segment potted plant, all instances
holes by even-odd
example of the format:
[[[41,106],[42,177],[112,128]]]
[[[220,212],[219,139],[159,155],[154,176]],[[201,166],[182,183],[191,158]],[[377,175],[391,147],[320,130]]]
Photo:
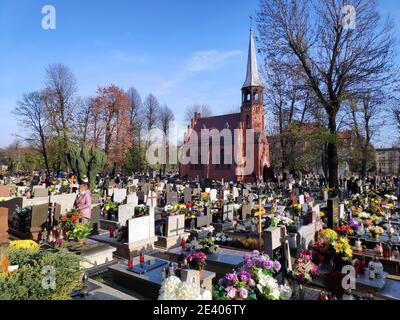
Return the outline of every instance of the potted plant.
[[[80,243],[83,243],[85,238],[87,238],[90,234],[91,233],[93,228],[91,223],[81,223],[83,224],[78,224],[74,229],[67,232],[67,235],[70,240],[74,240]]]
[[[196,251],[198,252],[194,252],[189,255],[188,259],[187,259],[191,267],[192,268],[201,272],[203,272],[205,268],[206,264],[206,254],[200,251]]]

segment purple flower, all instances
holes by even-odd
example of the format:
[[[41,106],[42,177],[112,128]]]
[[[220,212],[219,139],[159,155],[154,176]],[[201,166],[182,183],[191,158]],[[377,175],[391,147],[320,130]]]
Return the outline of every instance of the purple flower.
[[[239,296],[243,299],[247,299],[248,295],[248,293],[247,289],[243,288],[239,288]]]
[[[232,273],[228,274],[226,274],[224,280],[224,281],[226,284],[227,285],[231,285],[235,284],[238,280],[238,278],[236,274]]]
[[[229,287],[225,290],[227,290],[227,295],[230,299],[234,299],[236,298],[237,290],[237,289],[233,287]]]
[[[247,260],[246,263],[248,269],[251,269],[253,266],[253,261],[251,260]]]
[[[248,283],[251,288],[254,288],[256,286],[256,282],[252,279],[250,279]]]
[[[239,276],[240,281],[248,283],[251,278],[251,276],[249,272],[243,271],[244,272],[240,272],[238,276]]]
[[[222,286],[224,284],[224,280],[225,279],[221,278],[218,280],[218,285]]]
[[[264,262],[263,265],[265,269],[269,270],[273,268],[274,268],[274,262],[270,261],[272,260],[268,260]]]
[[[261,253],[257,250],[254,250],[252,253],[253,257],[258,257],[260,254]]]
[[[248,260],[251,259],[251,255],[246,253],[243,258],[246,262]]]
[[[262,268],[264,264],[264,260],[262,258],[258,258],[257,260],[256,258],[256,263],[257,267]],[[265,262],[267,262],[266,260]]]
[[[279,261],[275,261],[274,264],[274,266],[273,266],[276,271],[279,272],[281,268],[281,265]]]

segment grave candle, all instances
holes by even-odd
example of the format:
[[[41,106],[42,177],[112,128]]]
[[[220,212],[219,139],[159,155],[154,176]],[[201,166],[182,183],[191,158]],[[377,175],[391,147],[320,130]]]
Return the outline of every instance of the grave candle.
[[[140,255],[139,261],[140,259],[140,264],[143,265],[145,261],[144,260],[144,255],[142,252]]]
[[[111,238],[114,237],[114,228],[111,227],[109,230],[109,235]]]
[[[129,257],[128,262],[128,266],[129,270],[131,268],[133,268],[133,261],[131,257]]]

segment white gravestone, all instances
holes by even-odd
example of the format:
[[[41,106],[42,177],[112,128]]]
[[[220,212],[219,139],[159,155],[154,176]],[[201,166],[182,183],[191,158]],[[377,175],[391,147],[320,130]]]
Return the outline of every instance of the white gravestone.
[[[69,209],[72,209],[76,198],[77,194],[63,194],[59,195],[54,195],[50,196],[50,202],[52,203],[56,203],[60,205],[61,209],[60,213],[63,214]]]
[[[167,237],[176,236],[183,234],[185,229],[185,215],[177,215],[173,216],[169,216],[167,222],[167,230],[166,235]]]
[[[127,204],[134,204],[132,205],[137,206],[139,202],[138,196],[137,196],[136,192],[134,192],[128,195],[127,196]]]
[[[223,193],[223,197],[224,201],[227,201],[228,199],[229,194],[230,196],[230,191],[228,190],[224,190]]]
[[[155,191],[149,191],[149,192],[146,198],[146,205],[152,207],[156,207],[158,199],[157,194]]]
[[[299,198],[299,204],[301,205],[305,204],[305,199],[304,195],[300,195]]]
[[[233,198],[236,200],[239,195],[239,192],[237,187],[233,187],[232,192]]]
[[[126,225],[126,221],[130,219],[134,216],[135,206],[133,203],[128,203],[130,204],[120,205],[118,207],[118,220],[119,224],[124,225]]]
[[[154,208],[150,207],[149,210],[149,215],[141,217],[128,220],[128,239],[129,243],[141,242],[147,239],[151,239],[155,237]]]
[[[215,189],[211,189],[210,192],[210,200],[213,201],[217,200],[217,190]]]
[[[125,201],[127,194],[127,189],[114,189],[113,197],[113,201],[117,203],[123,203]]]

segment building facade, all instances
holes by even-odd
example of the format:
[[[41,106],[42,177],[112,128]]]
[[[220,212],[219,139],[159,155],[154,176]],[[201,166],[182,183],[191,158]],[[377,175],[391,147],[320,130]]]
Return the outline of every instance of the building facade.
[[[376,149],[376,173],[381,176],[396,175],[396,176],[400,175],[400,148],[386,148],[382,149]]]
[[[187,157],[190,157],[190,162],[180,166],[180,175],[192,179],[202,179],[251,182],[257,180],[266,175],[269,167],[269,146],[265,132],[265,112],[263,96],[264,92],[264,87],[259,75],[253,33],[251,29],[250,34],[248,58],[246,79],[242,88],[242,99],[240,112],[231,114],[203,118],[200,113],[195,113],[185,134],[184,139],[183,149]]]

